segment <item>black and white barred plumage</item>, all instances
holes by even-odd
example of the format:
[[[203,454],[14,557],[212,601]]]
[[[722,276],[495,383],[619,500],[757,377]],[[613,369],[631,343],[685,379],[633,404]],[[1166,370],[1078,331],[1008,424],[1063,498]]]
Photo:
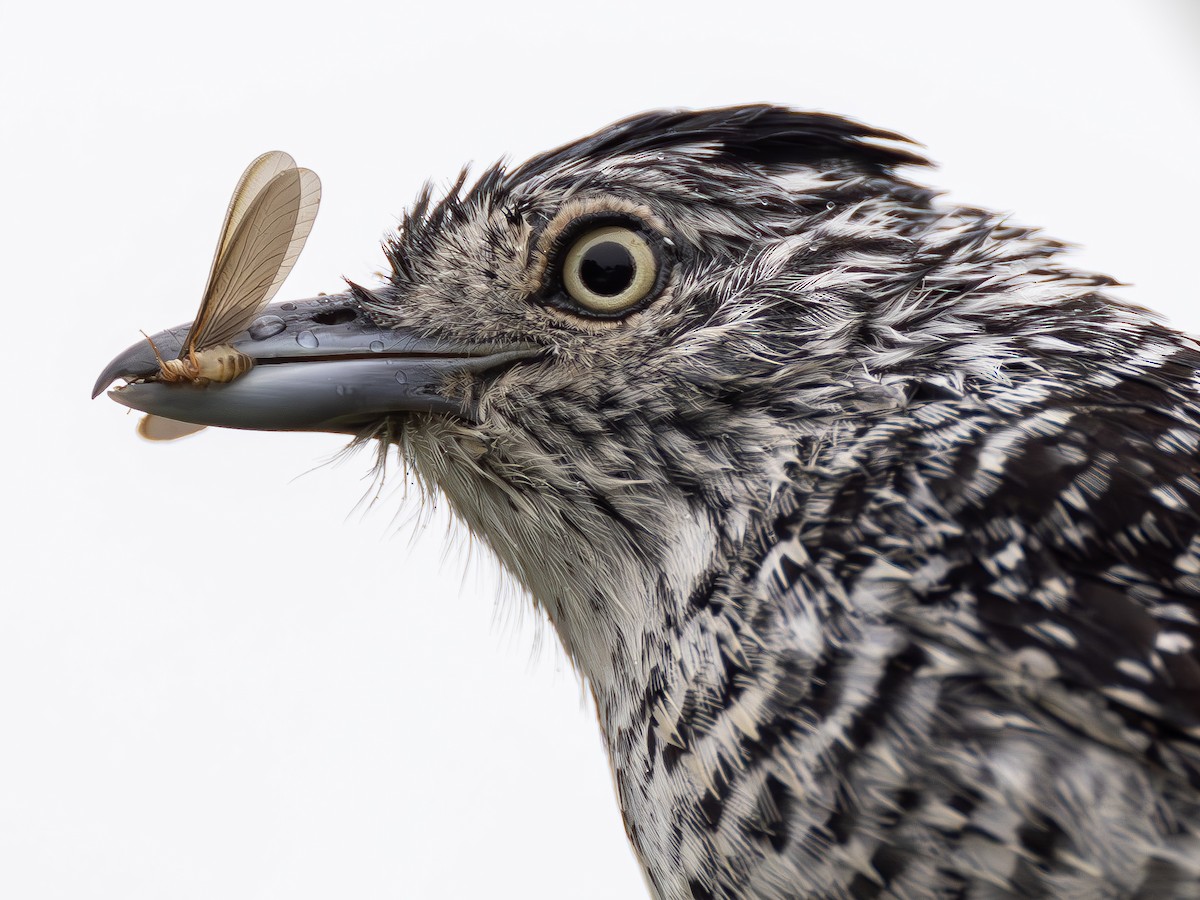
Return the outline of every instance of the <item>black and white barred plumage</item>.
[[[412,216],[390,248],[396,275],[367,301],[377,318],[449,338],[535,341],[550,353],[464,390],[479,406],[478,422],[415,416],[398,425],[401,449],[543,605],[595,695],[630,837],[656,897],[1200,897],[1200,481],[1200,349],[1148,313],[1105,297],[1109,279],[1065,267],[1059,244],[983,210],[942,207],[894,170],[918,161],[890,135],[830,117],[754,108],[640,116],[509,172],[490,171],[472,191]],[[587,196],[638,203],[664,223],[677,248],[671,289],[645,309],[612,323],[548,312],[523,285],[531,240],[561,206]]]
[[[525,347],[520,361],[501,369],[455,371],[439,389],[469,413],[407,412],[373,424],[363,435],[395,443],[426,485],[442,493],[543,608],[594,695],[628,833],[654,896],[670,900],[753,897],[1200,897],[1200,346],[1143,310],[1107,298],[1108,278],[1069,269],[1058,243],[985,210],[946,207],[896,170],[923,163],[898,136],[830,116],[756,107],[640,115],[508,171],[497,167],[436,205],[426,193],[387,248],[393,272],[385,285],[353,293],[377,324],[412,330],[450,346]],[[650,302],[604,316],[571,306],[546,282],[573,219],[639,221],[665,270]]]
[[[594,692],[630,838],[657,897],[1200,897],[1200,515],[1200,354],[1194,341],[1102,293],[1110,279],[1066,268],[1057,243],[981,209],[944,208],[894,169],[918,161],[890,135],[834,118],[758,108],[640,116],[509,172],[491,171],[472,192],[412,217],[390,249],[397,274],[371,305],[377,317],[450,337],[535,340],[553,352],[466,391],[479,391],[480,421],[406,420],[398,436],[404,453],[513,570],[545,609]],[[530,238],[565,202],[598,195],[641,204],[664,222],[679,248],[670,293],[615,325],[549,314],[521,291]]]

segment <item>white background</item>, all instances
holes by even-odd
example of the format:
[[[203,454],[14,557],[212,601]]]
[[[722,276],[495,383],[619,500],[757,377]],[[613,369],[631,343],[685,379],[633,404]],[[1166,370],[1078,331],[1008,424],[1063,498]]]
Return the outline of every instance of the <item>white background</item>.
[[[454,3],[116,3],[6,4],[0,19],[0,311],[5,417],[0,650],[0,895],[13,898],[640,897],[644,888],[625,840],[591,709],[548,632],[537,650],[535,615],[436,507],[421,515],[396,466],[384,496],[365,512],[367,453],[327,466],[344,442],[337,437],[208,431],[170,446],[141,443],[122,407],[86,397],[102,365],[139,335],[192,318],[228,195],[244,164],[264,149],[285,148],[324,179],[324,204],[306,251],[278,299],[339,290],[341,275],[369,283],[383,260],[377,244],[427,177],[444,184],[464,161],[525,157],[645,108],[769,101],[842,113],[915,136],[942,168],[925,176],[960,201],[997,207],[1083,246],[1077,261],[1136,284],[1121,294],[1200,331],[1197,215],[1200,202],[1200,4],[1193,0],[966,3],[730,3],[666,7],[644,2],[458,4]]]

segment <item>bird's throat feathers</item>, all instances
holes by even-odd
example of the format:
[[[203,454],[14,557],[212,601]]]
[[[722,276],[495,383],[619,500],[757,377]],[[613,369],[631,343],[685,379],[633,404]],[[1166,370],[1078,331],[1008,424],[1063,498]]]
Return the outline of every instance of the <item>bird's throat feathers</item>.
[[[618,441],[581,441],[564,410],[542,410],[549,415],[539,423],[543,437],[561,429],[564,445],[577,449],[567,460],[551,440],[536,448],[509,422],[494,417],[468,429],[447,420],[406,423],[398,437],[401,451],[425,483],[442,493],[470,530],[491,548],[550,618],[570,658],[598,693],[644,679],[640,669],[646,635],[672,635],[685,615],[688,604],[712,572],[725,567],[746,539],[748,525],[770,500],[771,486],[780,484],[790,441],[784,430],[746,419],[725,422],[724,441],[751,450],[721,458],[697,438],[691,446],[681,437],[670,457]],[[654,467],[632,468],[638,454]],[[754,434],[744,442],[738,435],[739,426]]]

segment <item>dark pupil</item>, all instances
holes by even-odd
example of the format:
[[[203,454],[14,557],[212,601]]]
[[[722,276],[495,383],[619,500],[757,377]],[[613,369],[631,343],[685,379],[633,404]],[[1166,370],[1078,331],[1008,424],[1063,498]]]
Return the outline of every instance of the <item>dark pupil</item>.
[[[591,246],[584,254],[579,265],[579,275],[582,282],[590,291],[602,296],[613,296],[621,293],[630,285],[634,277],[635,265],[632,255],[623,245],[610,241],[602,241]]]

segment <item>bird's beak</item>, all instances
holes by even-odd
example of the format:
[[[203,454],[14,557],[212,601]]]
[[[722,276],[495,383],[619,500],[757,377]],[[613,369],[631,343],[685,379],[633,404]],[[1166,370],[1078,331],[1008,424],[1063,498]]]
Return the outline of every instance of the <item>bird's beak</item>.
[[[401,330],[384,330],[375,325],[350,293],[272,304],[229,345],[255,361],[252,369],[228,383],[170,383],[154,379],[159,369],[154,346],[165,360],[179,355],[188,325],[163,331],[132,346],[111,361],[95,383],[93,398],[118,378],[128,382],[108,392],[112,400],[155,416],[196,424],[260,430],[324,431],[350,434],[393,413],[438,412],[469,416],[461,401],[442,392],[449,376],[459,373],[479,373],[504,367],[535,354],[534,347],[456,346]]]

